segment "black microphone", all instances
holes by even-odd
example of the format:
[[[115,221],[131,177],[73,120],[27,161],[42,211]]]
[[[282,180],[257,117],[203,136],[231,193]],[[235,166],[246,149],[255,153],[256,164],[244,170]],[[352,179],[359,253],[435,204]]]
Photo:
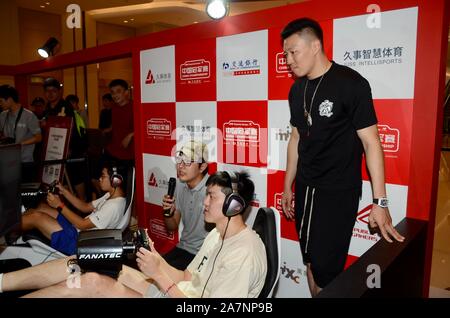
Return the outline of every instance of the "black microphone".
[[[173,177],[172,176],[169,180],[168,185],[168,190],[167,195],[171,197],[169,198],[173,198],[175,190],[176,184],[176,179]],[[163,215],[166,217],[171,217],[173,214],[170,209],[164,209]]]

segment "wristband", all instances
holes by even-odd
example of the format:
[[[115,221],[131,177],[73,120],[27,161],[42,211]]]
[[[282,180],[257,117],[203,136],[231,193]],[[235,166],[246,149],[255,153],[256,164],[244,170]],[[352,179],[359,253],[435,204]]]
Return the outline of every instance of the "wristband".
[[[166,296],[172,287],[176,286],[176,283],[175,282],[171,284],[166,290],[163,295]]]
[[[61,213],[63,208],[65,207],[65,205],[62,201],[61,204],[55,209],[60,213]]]

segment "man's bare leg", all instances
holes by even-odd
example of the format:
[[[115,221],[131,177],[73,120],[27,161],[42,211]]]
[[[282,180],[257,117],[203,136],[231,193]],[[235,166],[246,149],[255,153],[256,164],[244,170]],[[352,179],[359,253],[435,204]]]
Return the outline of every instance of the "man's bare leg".
[[[59,214],[57,210],[51,207],[46,203],[41,203],[35,208],[31,208],[27,210],[22,214],[23,216],[36,212],[42,212],[56,219],[58,215]]]
[[[51,238],[51,234],[58,231],[61,231],[62,229],[57,220],[45,213],[37,211],[34,211],[22,216],[22,222],[21,227],[23,231],[27,231],[36,228],[49,239]]]
[[[4,274],[2,286],[3,291],[25,290],[38,289],[43,288],[65,281],[69,275],[69,272],[67,268],[67,261],[76,257],[72,256],[63,259],[59,259],[17,271]]]
[[[309,262],[307,265],[307,274],[308,284],[312,297],[313,297],[317,296],[320,291],[322,290],[315,282],[311,269],[311,265]]]
[[[137,298],[142,297],[142,294],[135,291],[125,286],[116,280],[110,277],[98,274],[93,272],[90,272],[79,276],[80,282],[79,280],[78,288],[73,285],[69,285],[66,281],[60,283],[37,291],[29,294],[23,297],[30,298],[52,298],[56,297],[73,298]]]
[[[41,212],[45,213],[52,217],[56,219],[58,215],[59,214],[57,210],[51,207],[46,203],[40,203],[37,208],[35,209]]]

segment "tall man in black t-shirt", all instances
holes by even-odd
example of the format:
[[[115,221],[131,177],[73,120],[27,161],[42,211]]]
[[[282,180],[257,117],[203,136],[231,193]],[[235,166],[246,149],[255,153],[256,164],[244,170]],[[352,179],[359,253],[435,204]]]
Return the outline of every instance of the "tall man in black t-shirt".
[[[374,202],[369,218],[370,227],[378,227],[382,235],[387,241],[392,242],[390,235],[399,242],[405,239],[394,229],[387,204],[384,174],[384,157],[378,133],[376,116],[373,105],[370,86],[367,80],[354,70],[328,60],[323,49],[323,31],[316,21],[306,18],[291,21],[281,33],[285,55],[291,71],[297,78],[289,93],[292,131],[288,145],[286,174],[284,182],[283,209],[288,220],[295,217],[303,259],[307,267],[308,282],[312,296],[316,296],[320,290],[333,280],[344,268],[362,189],[361,163],[363,151],[365,152],[367,165],[371,177]],[[292,206],[292,185],[295,179],[295,212]]]

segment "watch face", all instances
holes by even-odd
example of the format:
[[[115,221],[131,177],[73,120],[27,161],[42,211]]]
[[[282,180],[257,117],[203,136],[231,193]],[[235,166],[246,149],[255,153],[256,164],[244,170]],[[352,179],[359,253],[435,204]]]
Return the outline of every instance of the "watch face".
[[[379,199],[375,199],[374,198],[373,203],[379,206],[384,208],[388,207],[388,199],[386,198],[381,198]]]

